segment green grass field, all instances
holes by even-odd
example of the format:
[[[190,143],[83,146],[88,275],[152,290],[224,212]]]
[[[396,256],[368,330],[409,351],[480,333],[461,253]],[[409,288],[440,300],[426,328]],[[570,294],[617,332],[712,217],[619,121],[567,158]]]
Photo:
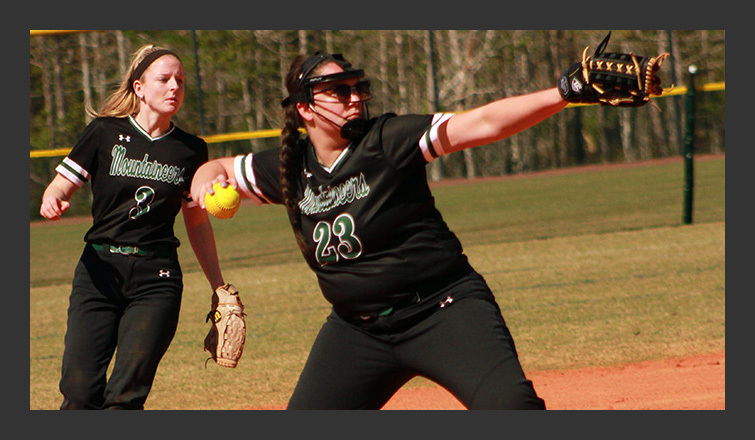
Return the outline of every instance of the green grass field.
[[[624,169],[548,175],[436,187],[433,191],[446,220],[460,238],[472,263],[490,283],[517,344],[526,371],[565,369],[725,351],[725,158],[695,161],[694,224],[682,225],[682,163],[665,163]],[[284,404],[290,395],[314,337],[330,308],[317,290],[316,281],[298,253],[282,207],[245,207],[231,220],[213,220],[225,278],[240,288],[247,308],[248,333],[244,356],[236,369],[224,369],[206,361],[202,342],[208,327],[204,320],[209,304],[209,288],[191,252],[180,218],[175,229],[184,244],[180,249],[186,284],[179,330],[161,366],[146,409],[233,409]],[[70,283],[88,225],[85,221],[30,225],[30,381],[30,409],[57,409],[61,399],[57,388]],[[406,386],[424,385],[419,378]]]

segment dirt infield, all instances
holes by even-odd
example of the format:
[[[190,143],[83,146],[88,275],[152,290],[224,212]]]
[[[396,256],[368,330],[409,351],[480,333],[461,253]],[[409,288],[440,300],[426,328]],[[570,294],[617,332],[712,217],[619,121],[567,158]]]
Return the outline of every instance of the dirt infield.
[[[628,364],[612,367],[597,367],[573,370],[535,372],[527,374],[550,410],[725,410],[725,352],[705,355]],[[402,389],[384,406],[383,410],[464,410],[463,406],[450,394],[440,387],[425,387],[410,389]],[[284,406],[247,409],[281,410]]]
[[[575,370],[534,372],[527,375],[533,382],[539,394],[546,402],[548,409],[557,410],[725,410],[725,352],[687,358],[629,364],[613,367],[598,367]],[[440,387],[432,387],[399,391],[383,409],[390,410],[451,410],[464,409],[454,397]]]

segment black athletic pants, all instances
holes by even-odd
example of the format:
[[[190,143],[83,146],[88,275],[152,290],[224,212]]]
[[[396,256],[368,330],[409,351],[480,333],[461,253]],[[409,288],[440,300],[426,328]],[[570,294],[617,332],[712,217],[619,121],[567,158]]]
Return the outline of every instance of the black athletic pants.
[[[380,409],[402,385],[415,376],[424,376],[446,388],[468,409],[545,409],[544,401],[540,399],[522,370],[513,340],[491,291],[481,276],[474,273],[417,304],[368,321],[331,314],[319,332],[289,403],[288,409]]]
[[[142,409],[152,386],[159,362],[173,339],[177,326],[183,286],[181,270],[176,256],[165,258],[115,254],[105,251],[97,251],[87,245],[76,268],[70,297],[60,389],[64,399],[60,409]],[[117,346],[117,351],[111,375],[106,379],[107,370]]]

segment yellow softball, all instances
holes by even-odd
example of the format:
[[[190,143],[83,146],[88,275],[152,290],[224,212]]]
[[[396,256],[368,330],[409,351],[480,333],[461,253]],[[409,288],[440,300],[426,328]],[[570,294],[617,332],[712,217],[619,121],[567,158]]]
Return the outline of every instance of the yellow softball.
[[[224,187],[219,183],[213,185],[214,194],[206,193],[205,196],[205,206],[207,211],[216,218],[225,219],[233,217],[240,205],[240,195],[231,185]]]

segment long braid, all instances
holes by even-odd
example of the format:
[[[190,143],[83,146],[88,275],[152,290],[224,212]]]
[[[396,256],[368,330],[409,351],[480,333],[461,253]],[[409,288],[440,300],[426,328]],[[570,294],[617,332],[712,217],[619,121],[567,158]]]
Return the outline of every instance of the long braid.
[[[298,245],[302,252],[306,254],[308,250],[307,242],[302,232],[301,221],[301,213],[296,200],[299,189],[299,181],[303,168],[304,152],[299,141],[300,137],[299,128],[304,126],[300,118],[295,104],[290,104],[284,110],[284,125],[281,135],[280,166],[280,180],[284,202]],[[290,94],[295,92],[299,75],[306,57],[299,54],[293,61],[286,77],[286,86]]]
[[[280,153],[280,180],[284,202],[298,245],[303,253],[307,252],[308,246],[301,230],[301,214],[296,199],[298,189],[299,177],[303,170],[304,151],[300,148],[298,114],[295,106],[289,106],[285,111],[285,125],[282,131],[282,143]]]

